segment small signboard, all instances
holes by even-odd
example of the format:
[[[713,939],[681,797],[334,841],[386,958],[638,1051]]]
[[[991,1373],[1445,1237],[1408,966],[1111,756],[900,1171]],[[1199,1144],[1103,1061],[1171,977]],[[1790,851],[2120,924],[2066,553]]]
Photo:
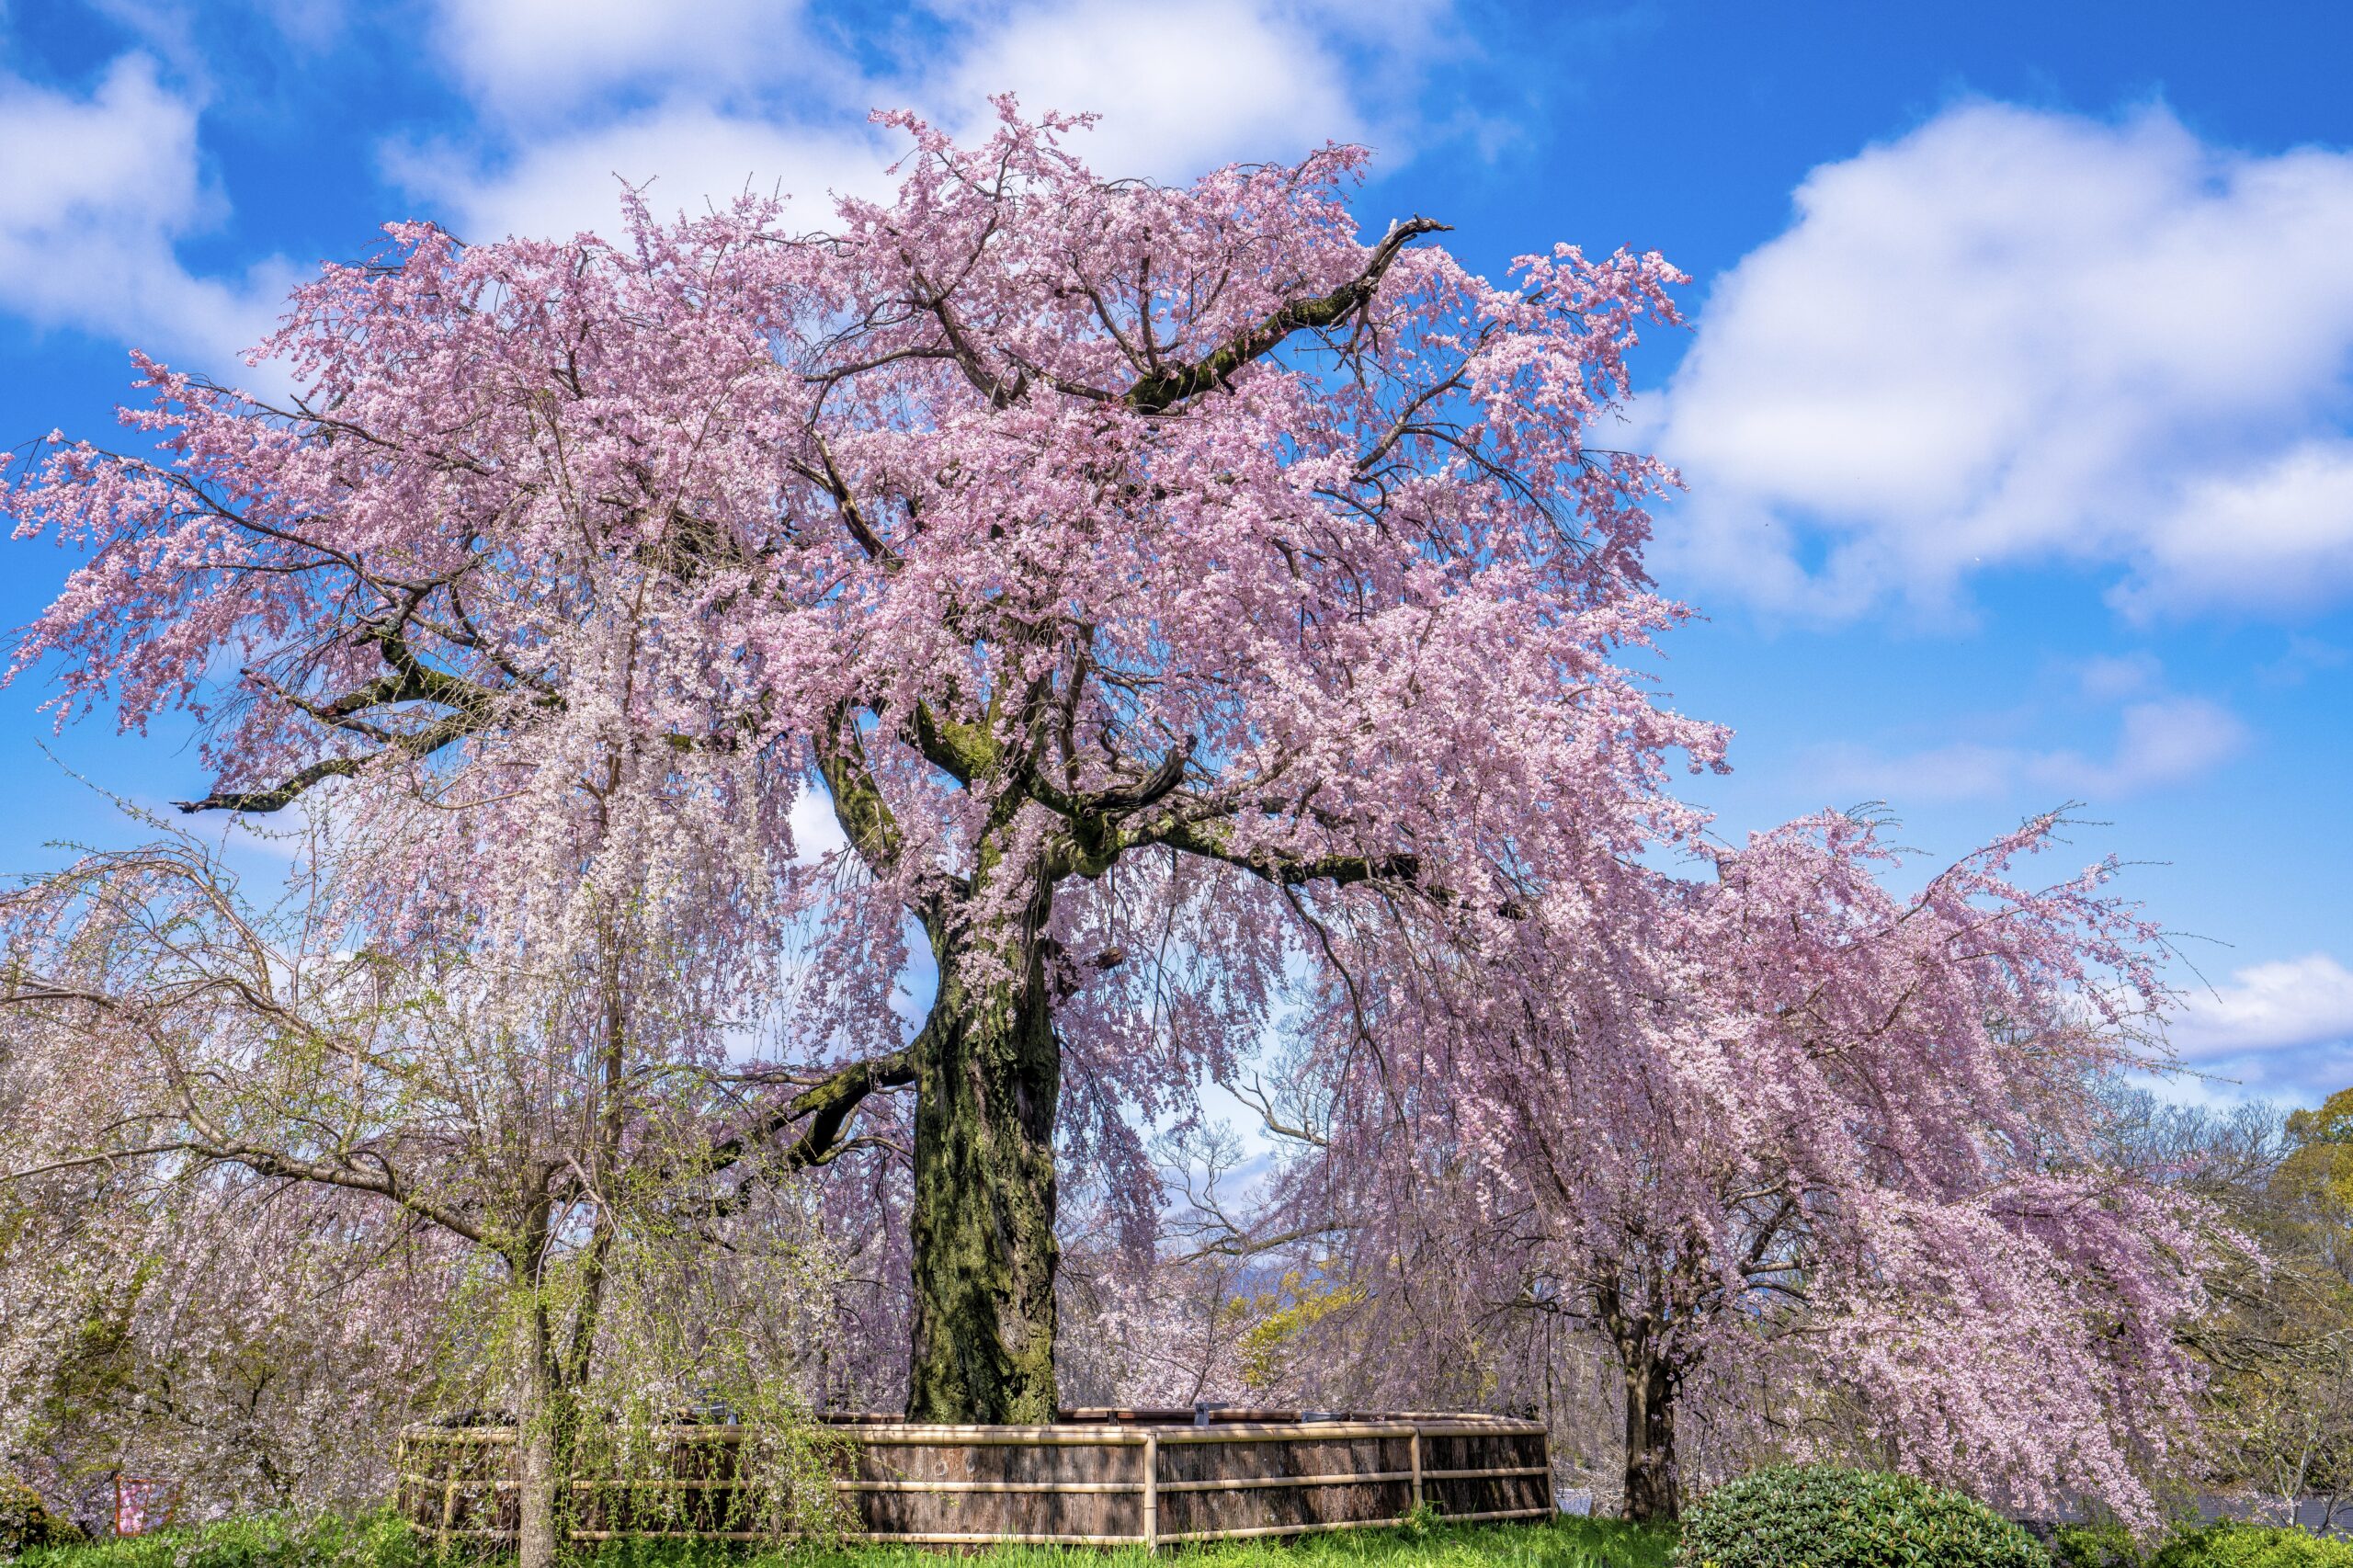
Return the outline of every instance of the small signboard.
[[[115,1475],[114,1533],[118,1536],[136,1536],[170,1526],[175,1521],[179,1500],[178,1483],[163,1479],[129,1477],[119,1473]]]

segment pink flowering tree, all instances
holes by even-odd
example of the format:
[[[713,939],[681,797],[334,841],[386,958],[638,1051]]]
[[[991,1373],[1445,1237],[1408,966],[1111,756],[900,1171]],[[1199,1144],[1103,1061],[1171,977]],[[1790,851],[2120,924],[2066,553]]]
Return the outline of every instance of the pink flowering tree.
[[[187,1518],[227,1507],[367,1508],[381,1502],[385,1467],[399,1426],[432,1413],[453,1289],[462,1278],[442,1235],[410,1225],[397,1209],[319,1185],[284,1186],[228,1166],[209,1180],[157,1181],[151,1161],[79,1166],[0,1187],[0,1459],[82,1518],[104,1517],[115,1473],[169,1480]],[[11,1107],[0,1111],[0,1161],[23,1148]]]
[[[303,286],[268,346],[302,392],[276,405],[141,361],[154,401],[125,417],[153,453],[54,444],[8,496],[19,525],[89,552],[21,645],[16,669],[53,668],[66,714],[107,703],[133,729],[176,707],[206,721],[211,776],[188,810],[278,812],[326,786],[355,846],[332,913],[378,950],[447,939],[572,966],[586,1014],[662,970],[660,1015],[721,1051],[755,1024],[777,1052],[772,1089],[721,1101],[666,1172],[722,1204],[737,1187],[898,1139],[889,1100],[911,1091],[912,1415],[953,1420],[1048,1420],[1054,1409],[1057,1154],[1108,1174],[1134,1225],[1149,1225],[1154,1185],[1136,1133],[1257,1043],[1297,966],[1338,964],[1336,932],[1384,924],[1461,955],[1494,943],[1544,889],[1608,884],[1619,859],[1691,824],[1659,790],[1669,753],[1712,763],[1721,736],[1661,709],[1620,657],[1676,619],[1640,568],[1654,463],[1597,447],[1640,320],[1673,318],[1656,256],[1530,254],[1501,282],[1468,273],[1415,218],[1365,242],[1344,199],[1360,152],[1222,170],[1181,189],[1101,179],[1007,104],[995,135],[963,149],[917,121],[893,202],[843,201],[824,233],[793,231],[769,204],[667,224],[633,209],[628,243],[513,241],[466,248],[429,225],[396,225],[386,255]],[[621,1085],[642,1030],[585,1022]],[[938,978],[912,1027],[896,1005],[913,963]],[[802,800],[832,814],[837,848],[795,836]],[[616,1138],[646,1108],[620,1096]]]
[[[2197,1369],[2181,1339],[2203,1311],[2211,1215],[2196,1201],[2102,1159],[2100,1087],[2119,1070],[2152,1064],[2164,990],[2153,968],[2158,935],[2109,889],[2110,865],[2042,887],[2022,880],[2021,862],[2052,848],[2053,819],[2033,821],[1901,895],[1887,885],[1897,861],[1872,823],[1834,814],[1798,822],[1713,854],[1713,876],[1691,881],[1630,867],[1606,903],[1584,888],[1548,894],[1472,973],[1446,955],[1391,949],[1376,988],[1333,992],[1320,1024],[1327,1075],[1295,1086],[1288,1122],[1313,1137],[1267,1228],[1316,1236],[1340,1271],[1403,1295],[1396,1259],[1444,1257],[1448,1323],[1552,1317],[1589,1330],[1611,1348],[1622,1374],[1624,1505],[1630,1517],[1673,1517],[1683,1492],[1677,1415],[1694,1401],[1729,1441],[1863,1456],[2030,1506],[2087,1494],[2139,1523],[2155,1517],[2144,1479],[2191,1417]],[[1351,1055],[1330,1042],[1364,1039],[1368,1012],[1425,1020],[1410,1046]],[[1528,977],[1498,987],[1498,967]]]
[[[552,938],[541,949],[417,931],[387,948],[362,945],[330,890],[375,868],[383,846],[353,828],[301,868],[320,890],[256,909],[207,848],[182,834],[131,850],[93,853],[0,896],[0,1338],[29,1365],[1,1365],[0,1444],[31,1443],[45,1425],[169,1463],[199,1506],[268,1495],[316,1505],[381,1486],[392,1425],[431,1402],[506,1411],[514,1423],[523,1560],[551,1563],[564,1524],[563,1478],[577,1455],[603,1463],[670,1409],[713,1392],[760,1421],[743,1529],[807,1526],[825,1494],[789,1484],[808,1452],[802,1392],[826,1371],[809,1364],[839,1257],[774,1169],[710,1181],[710,1130],[752,1100],[796,1091],[769,1062],[739,1062],[697,1027],[699,965],[631,907],[599,913],[578,949]],[[77,1370],[93,1325],[113,1354]]]

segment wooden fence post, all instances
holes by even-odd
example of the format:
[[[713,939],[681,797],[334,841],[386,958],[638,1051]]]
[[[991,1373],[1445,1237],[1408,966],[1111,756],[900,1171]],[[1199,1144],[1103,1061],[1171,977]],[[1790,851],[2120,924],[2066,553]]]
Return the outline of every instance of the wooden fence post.
[[[1419,1509],[1424,1502],[1422,1444],[1419,1424],[1415,1424],[1409,1440],[1412,1476],[1411,1484],[1411,1502],[1414,1509]]]
[[[1156,1552],[1158,1541],[1158,1434],[1146,1430],[1143,1446],[1143,1459],[1145,1473],[1142,1500],[1142,1545],[1148,1554]]]

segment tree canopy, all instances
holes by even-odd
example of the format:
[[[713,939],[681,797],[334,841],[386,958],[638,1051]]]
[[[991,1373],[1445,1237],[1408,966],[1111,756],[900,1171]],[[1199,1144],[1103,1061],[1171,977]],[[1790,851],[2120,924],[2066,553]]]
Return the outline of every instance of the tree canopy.
[[[2036,890],[2004,872],[2051,837],[2040,821],[1900,902],[1867,827],[1825,816],[1730,849],[1668,788],[1673,767],[1722,767],[1724,733],[1665,705],[1639,653],[1682,616],[1642,568],[1659,464],[1609,445],[1639,326],[1677,320],[1659,256],[1533,251],[1497,283],[1466,270],[1415,216],[1366,242],[1347,200],[1360,150],[1221,170],[1179,188],[1103,178],[1007,100],[993,135],[966,148],[915,119],[892,201],[842,200],[822,233],[767,200],[667,222],[631,198],[627,237],[461,244],[430,224],[392,225],[383,255],[305,283],[265,348],[300,391],[277,403],[140,361],[153,402],[124,417],[153,452],[52,439],[7,492],[17,524],[87,551],[12,666],[56,672],[62,716],[108,705],[129,728],[182,708],[206,722],[209,780],[185,809],[264,814],[332,798],[331,870],[288,941],[260,954],[202,868],[103,857],[15,902],[18,1002],[64,1034],[128,1006],[153,1020],[153,1106],[86,1126],[117,1147],[374,1194],[500,1256],[523,1281],[553,1244],[727,1214],[820,1167],[906,1168],[910,1414],[961,1421],[1052,1418],[1060,1172],[1085,1167],[1147,1250],[1160,1204],[1143,1134],[1267,1045],[1287,1042],[1318,1125],[1294,1191],[1302,1236],[1361,1223],[1330,1195],[1386,1181],[1383,1214],[1418,1213],[1417,1169],[1481,1210],[1521,1205],[1602,1322],[1654,1284],[1642,1378],[1668,1377],[1699,1299],[1726,1332],[1810,1292],[1816,1343],[1861,1346],[1931,1301],[1977,1336],[1887,1380],[1915,1461],[1999,1450],[2132,1498],[2124,1462],[2182,1387],[2162,1342],[2195,1259],[2154,1209],[2078,1172],[2080,1078],[2126,1060],[2162,989],[2107,867]],[[192,1006],[208,1046],[273,1065],[271,1119],[240,1130],[179,1067]],[[485,1046],[520,1096],[504,1122],[482,1100],[417,1094],[415,1074]],[[1995,1397],[2022,1356],[2063,1347],[2086,1375],[2078,1412]],[[305,1070],[389,1088],[322,1136],[301,1103]],[[2146,1323],[2109,1348],[2075,1290],[2092,1278]],[[158,897],[220,938],[192,961]],[[903,1015],[906,977],[926,960],[938,978],[921,1017]],[[2038,1436],[1985,1448],[2022,1414]]]

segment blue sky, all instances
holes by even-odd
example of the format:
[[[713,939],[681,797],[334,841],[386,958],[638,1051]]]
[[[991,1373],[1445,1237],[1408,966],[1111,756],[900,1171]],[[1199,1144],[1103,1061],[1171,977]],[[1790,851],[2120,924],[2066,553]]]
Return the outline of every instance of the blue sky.
[[[2039,808],[2083,801],[2082,850],[2136,861],[2131,882],[2202,973],[2177,1031],[2193,1096],[2313,1097],[2353,1082],[2353,843],[2341,809],[2353,741],[2353,101],[2342,90],[2353,8],[2181,5],[1507,5],[1438,0],[1168,0],[1159,5],[937,0],[882,6],[654,0],[213,0],[200,4],[0,0],[0,443],[64,430],[104,437],[132,343],[227,377],[294,275],[368,250],[382,221],[430,216],[469,239],[610,225],[617,176],[653,181],[657,209],[780,185],[819,222],[826,189],[874,189],[890,149],[864,123],[870,106],[912,106],[949,126],[978,122],[984,93],[1014,88],[1029,107],[1101,110],[1090,156],[1103,171],[1176,178],[1229,158],[1286,157],[1326,138],[1366,142],[1381,154],[1360,208],[1370,227],[1416,211],[1456,224],[1449,244],[1483,269],[1555,241],[1659,249],[1691,274],[1692,332],[1654,334],[1625,441],[1652,444],[1684,470],[1689,489],[1661,518],[1658,575],[1707,618],[1674,640],[1663,674],[1682,707],[1735,726],[1734,774],[1697,787],[1733,835],[1812,809],[1885,800],[1923,850],[1950,856]],[[61,767],[150,803],[203,782],[183,735],[114,738],[101,721],[51,740],[33,684],[0,693],[0,866],[44,864],[57,837],[128,832]],[[56,587],[69,561],[41,544],[0,557],[0,622],[22,624]]]

